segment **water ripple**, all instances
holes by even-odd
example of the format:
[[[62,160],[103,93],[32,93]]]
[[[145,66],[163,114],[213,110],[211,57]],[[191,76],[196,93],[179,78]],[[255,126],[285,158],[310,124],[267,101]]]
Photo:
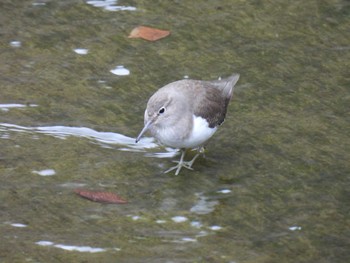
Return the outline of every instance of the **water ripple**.
[[[86,252],[91,253],[95,253],[104,252],[108,250],[109,249],[104,248],[100,248],[87,246],[79,246],[71,245],[59,244],[55,244],[54,242],[42,240],[35,243],[37,244],[37,245],[46,247],[51,246],[65,250],[69,251]],[[113,250],[118,251],[120,251],[120,248],[113,248]]]
[[[29,127],[21,126],[13,124],[5,123],[0,123],[0,132],[5,133],[0,138],[5,139],[10,138],[9,132],[37,133],[52,136],[61,139],[65,139],[70,136],[86,138],[98,143],[103,147],[110,148],[114,145],[123,146],[119,149],[123,151],[142,152],[147,152],[148,149],[155,149],[159,148],[159,145],[155,143],[153,138],[145,137],[137,143],[135,142],[135,138],[129,137],[118,133],[108,132],[101,132],[85,127],[52,126],[33,127]],[[146,156],[150,157],[165,158],[170,158],[176,155],[178,153],[173,149],[165,148],[166,152],[147,153]]]
[[[117,5],[118,1],[116,0],[88,0],[90,1],[86,1],[86,3],[95,7],[102,8],[105,10],[110,11],[135,11],[136,9],[136,7],[130,6],[125,6]]]

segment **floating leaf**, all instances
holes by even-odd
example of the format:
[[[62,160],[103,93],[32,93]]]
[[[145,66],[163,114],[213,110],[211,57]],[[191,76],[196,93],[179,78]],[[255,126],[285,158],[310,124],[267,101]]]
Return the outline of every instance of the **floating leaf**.
[[[121,204],[123,204],[127,203],[127,201],[116,194],[108,192],[104,192],[92,191],[80,189],[75,189],[74,192],[80,196],[89,200],[101,203]]]
[[[165,37],[169,35],[170,33],[170,31],[157,29],[155,28],[143,26],[139,26],[133,29],[128,37],[131,38],[141,38],[150,41],[155,41]]]

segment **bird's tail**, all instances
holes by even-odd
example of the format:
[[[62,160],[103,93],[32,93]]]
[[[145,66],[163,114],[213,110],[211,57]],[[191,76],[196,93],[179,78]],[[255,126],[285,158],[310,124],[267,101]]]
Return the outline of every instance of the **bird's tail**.
[[[240,75],[235,73],[230,76],[230,77],[215,81],[212,81],[212,85],[213,84],[219,88],[222,92],[222,93],[226,98],[231,99],[235,85],[239,79]]]

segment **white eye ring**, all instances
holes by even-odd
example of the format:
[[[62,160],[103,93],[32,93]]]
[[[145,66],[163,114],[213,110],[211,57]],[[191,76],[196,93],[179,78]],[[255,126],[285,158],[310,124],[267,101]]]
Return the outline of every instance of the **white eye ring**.
[[[163,114],[165,111],[165,107],[161,107],[163,108],[160,108],[158,112],[159,114]]]

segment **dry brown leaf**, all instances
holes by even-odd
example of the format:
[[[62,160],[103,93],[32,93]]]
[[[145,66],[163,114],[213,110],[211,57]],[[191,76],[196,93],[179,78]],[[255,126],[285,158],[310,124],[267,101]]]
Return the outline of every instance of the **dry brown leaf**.
[[[102,192],[94,191],[79,189],[75,189],[74,192],[80,196],[84,198],[88,199],[92,201],[103,203],[119,204],[123,204],[127,203],[127,201],[116,194],[108,192]]]
[[[170,33],[170,31],[157,29],[155,28],[143,26],[139,26],[133,29],[128,37],[131,38],[141,38],[150,41],[155,41],[165,37],[169,35]]]

